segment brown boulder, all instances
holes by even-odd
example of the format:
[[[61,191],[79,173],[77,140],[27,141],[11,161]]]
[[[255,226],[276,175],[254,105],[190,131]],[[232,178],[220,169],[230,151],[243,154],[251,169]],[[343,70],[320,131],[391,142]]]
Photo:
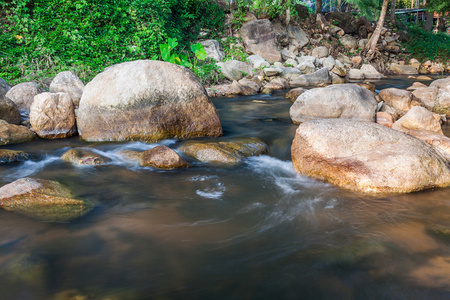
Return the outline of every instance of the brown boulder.
[[[441,118],[436,118],[435,114],[423,107],[416,106],[410,109],[405,115],[395,122],[392,127],[393,129],[405,132],[409,130],[426,130],[435,133],[443,135],[443,134],[439,120]]]
[[[448,163],[444,157],[427,144],[411,136],[378,124],[369,122],[343,119],[323,119],[303,123],[298,127],[291,149],[292,160],[295,171],[301,174],[325,181],[346,189],[367,193],[377,194],[382,193],[406,193],[436,187],[450,186],[450,171]]]
[[[421,102],[427,109],[432,110],[433,110],[436,104],[437,97],[438,93],[438,88],[436,87],[421,87],[416,89],[412,92],[412,93],[415,99]]]
[[[16,125],[10,124],[3,120],[0,120],[0,145],[14,144],[19,143],[30,141],[36,138],[36,134],[25,127]]]
[[[285,98],[289,99],[293,104],[297,98],[306,91],[305,89],[301,88],[293,88],[295,89],[291,89],[287,94],[286,92]]]
[[[450,139],[444,135],[430,131],[426,130],[406,130],[405,133],[412,136],[425,142],[431,146],[440,153],[450,162]]]
[[[268,19],[261,19],[248,22],[242,25],[240,32],[241,37],[243,42],[246,49],[249,54],[255,54],[260,56],[270,63],[281,61],[281,55],[277,48],[275,39],[275,35],[274,30],[271,23]]]
[[[209,99],[204,88],[197,77],[188,68],[160,61],[140,60],[118,64],[108,68],[103,72],[99,74],[90,82],[85,87],[77,115],[77,126],[82,139],[90,141],[127,141],[131,140],[154,141],[170,138],[184,138],[222,135],[222,129],[217,111]]]
[[[75,116],[73,102],[69,94],[65,93],[50,93],[47,92],[36,95],[30,109],[30,123],[34,131],[42,138],[51,139],[64,138],[72,136],[77,133],[75,122]]]
[[[76,149],[71,149],[64,153],[60,158],[62,161],[70,162],[75,165],[79,166],[84,165],[101,165],[111,161],[110,159],[88,149],[80,148],[74,148]]]
[[[188,163],[184,159],[179,156],[179,154],[172,149],[166,146],[160,145],[162,146],[157,146],[149,150],[143,151],[141,165],[150,167],[166,169],[181,168],[187,167]]]
[[[417,101],[413,101],[413,94],[409,91],[404,90],[395,88],[389,88],[380,90],[379,95],[382,99],[384,101],[391,107],[395,109],[399,114],[399,115],[403,115],[407,113],[412,107],[420,105]]]
[[[30,178],[22,178],[0,188],[0,207],[8,211],[16,212],[42,221],[67,222],[84,215],[92,209],[93,205],[90,201],[76,199],[70,191],[59,183],[54,181]]]
[[[388,127],[392,127],[394,123],[395,120],[393,116],[389,113],[380,111],[381,112],[377,112],[376,117],[376,123]]]

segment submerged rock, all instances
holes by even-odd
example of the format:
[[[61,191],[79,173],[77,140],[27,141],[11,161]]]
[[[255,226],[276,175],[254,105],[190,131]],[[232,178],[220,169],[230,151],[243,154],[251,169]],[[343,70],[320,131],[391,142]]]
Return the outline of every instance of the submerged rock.
[[[211,142],[189,141],[184,144],[178,149],[188,155],[193,157],[200,161],[227,164],[235,164],[240,162],[245,157],[261,155],[267,153],[268,149],[266,144],[257,138],[242,138],[231,141]]]
[[[179,154],[172,149],[166,146],[160,145],[162,146],[157,146],[149,150],[144,151],[142,154],[141,165],[146,166],[157,168],[167,169],[180,168],[188,167],[188,163],[184,159],[179,156]]]
[[[367,193],[406,193],[436,187],[450,186],[450,171],[448,163],[445,158],[428,145],[413,137],[381,125],[369,122],[341,119],[323,119],[302,123],[297,130],[291,150],[293,165],[296,172],[318,179],[323,180],[346,189]]]
[[[87,84],[84,90],[77,116],[77,126],[82,139],[90,141],[128,141],[132,140],[155,141],[168,138],[213,137],[222,135],[222,129],[217,111],[208,97],[204,88],[197,77],[187,68],[161,61],[139,60],[115,65],[106,69]]]
[[[317,88],[308,90],[300,95],[291,107],[290,112],[291,119],[295,123],[299,123],[311,120],[325,118],[341,118],[365,120],[374,122],[377,106],[377,102],[372,92],[357,85],[351,84],[341,84],[339,85],[333,85],[323,88]]]
[[[64,153],[60,158],[62,161],[70,162],[75,165],[81,166],[82,165],[101,165],[111,161],[109,158],[100,155],[88,149],[80,148],[74,148],[76,149],[71,149]]]
[[[0,120],[0,145],[14,144],[18,143],[27,142],[32,140],[36,138],[36,134],[27,128],[23,126],[21,126],[10,124],[3,120]]]
[[[26,177],[15,181],[0,188],[0,207],[8,211],[15,212],[34,218],[41,221],[66,222],[75,219],[84,215],[93,208],[93,203],[86,200],[80,200],[75,198],[72,192],[58,182],[47,180],[31,178]]]
[[[11,150],[5,149],[0,149],[0,163],[20,162],[23,161],[30,159],[30,155],[22,151]]]

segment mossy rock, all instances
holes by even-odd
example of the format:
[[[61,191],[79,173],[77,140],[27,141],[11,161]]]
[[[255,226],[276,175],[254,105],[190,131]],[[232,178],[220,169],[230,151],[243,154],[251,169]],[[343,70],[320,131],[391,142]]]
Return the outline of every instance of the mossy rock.
[[[4,163],[19,162],[28,160],[30,158],[29,154],[26,153],[22,151],[18,151],[5,149],[0,149],[0,163]]]
[[[82,148],[74,148],[76,149],[71,149],[64,153],[60,158],[61,160],[72,163],[79,166],[84,165],[101,165],[111,161],[111,159],[100,155],[90,150]]]
[[[61,222],[65,222],[73,220],[84,215],[92,209],[94,205],[91,201],[76,199],[72,192],[58,182],[47,180],[31,178],[26,177],[15,181],[0,188],[0,207],[8,211],[15,212],[42,221]]]

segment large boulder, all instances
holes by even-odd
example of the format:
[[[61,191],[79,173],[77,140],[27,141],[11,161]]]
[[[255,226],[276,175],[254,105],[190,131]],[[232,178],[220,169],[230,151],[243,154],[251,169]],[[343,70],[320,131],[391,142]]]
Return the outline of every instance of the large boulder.
[[[30,109],[30,123],[33,129],[40,137],[48,139],[53,139],[70,137],[77,133],[76,128],[75,120],[74,105],[71,96],[66,93],[50,93],[47,92],[36,95]]]
[[[393,124],[392,128],[401,131],[405,132],[409,130],[426,130],[435,133],[443,135],[443,132],[438,118],[435,117],[437,116],[425,108],[419,106],[415,106],[410,109],[407,113]]]
[[[251,156],[256,156],[268,153],[267,152],[267,145],[257,138],[242,138],[229,141],[211,142],[189,141],[184,144],[178,149],[188,155],[193,157],[200,161],[224,164],[235,164],[241,162],[243,158]]]
[[[5,96],[0,96],[0,119],[6,121],[11,124],[19,125],[21,122],[21,118],[19,110],[16,104],[11,100]]]
[[[216,64],[220,69],[221,73],[228,79],[232,81],[235,80],[239,80],[252,72],[252,66],[244,62],[234,60],[224,62],[220,62]]]
[[[339,40],[345,48],[350,49],[357,49],[358,47],[358,40],[352,36],[348,34],[342,36]]]
[[[354,15],[348,12],[332,12],[327,14],[326,13],[325,19],[331,23],[335,24],[342,29],[343,29],[346,34],[356,33],[359,27],[358,22]]]
[[[36,134],[24,126],[21,126],[10,124],[4,120],[0,120],[0,145],[4,145],[13,144],[31,141],[36,138]]]
[[[447,78],[435,80],[430,84],[430,88],[434,88],[432,87],[438,88],[438,93],[435,105],[433,109],[436,112],[440,113],[445,114],[450,117],[450,77],[447,77]]]
[[[363,72],[365,80],[366,79],[379,79],[383,78],[383,75],[376,70],[372,65],[368,64],[363,64],[360,70]]]
[[[290,115],[293,122],[298,124],[306,121],[324,118],[340,118],[364,120],[374,122],[376,113],[377,103],[374,93],[355,84],[342,84],[338,85],[333,85],[322,88],[311,89],[301,94],[290,108]]]
[[[427,143],[446,158],[448,162],[450,160],[450,139],[444,135],[427,130],[405,130],[404,132],[410,135]]]
[[[289,37],[291,38],[291,44],[298,48],[302,48],[308,44],[309,43],[309,39],[306,33],[300,28],[296,26],[292,25],[290,25],[287,32]]]
[[[201,41],[200,43],[204,48],[207,54],[207,57],[213,59],[217,61],[221,61],[225,58],[225,54],[223,51],[222,45],[216,40],[204,40],[206,41]]]
[[[413,96],[411,92],[405,90],[394,88],[389,88],[380,90],[379,95],[389,106],[393,108],[397,111],[399,115],[403,115],[407,113],[412,107],[421,104],[416,101],[413,101]]]
[[[415,99],[421,102],[427,109],[432,110],[434,109],[439,91],[437,87],[420,87],[412,91],[412,93]]]
[[[72,192],[58,182],[47,180],[31,178],[26,177],[15,181],[0,188],[0,207],[8,211],[15,212],[43,221],[64,222],[70,221],[84,215],[93,208],[93,203],[86,200],[76,199]]]
[[[84,140],[93,141],[123,141],[130,140],[155,141],[170,138],[184,138],[222,135],[222,129],[217,111],[209,99],[204,88],[197,77],[187,68],[161,61],[139,60],[115,65],[98,74],[91,82],[86,85],[80,104],[77,117],[77,124],[80,135]]]
[[[248,53],[253,54],[259,55],[267,61],[271,63],[281,61],[281,54],[277,48],[275,38],[275,34],[271,22],[267,19],[261,19],[248,22],[242,25],[240,32],[241,37],[245,47]]]
[[[1,98],[6,95],[6,93],[10,90],[10,86],[8,84],[4,79],[0,78],[0,98]]]
[[[305,122],[297,129],[291,150],[292,159],[294,168],[298,173],[329,182],[342,188],[365,193],[406,193],[436,187],[450,186],[450,170],[446,159],[427,144],[411,136],[375,123],[342,119],[329,119]]]
[[[84,85],[82,81],[71,71],[67,71],[63,72],[59,72],[56,76],[52,81],[49,87],[49,91],[52,93],[58,93],[60,92],[69,94],[75,106],[78,106],[83,93]]]
[[[14,86],[6,93],[6,97],[7,97],[16,103],[16,104],[20,110],[29,111],[32,103],[36,95],[42,92],[42,91],[38,84],[34,82],[24,82]]]
[[[323,68],[311,74],[301,75],[300,75],[293,80],[292,79],[289,83],[291,87],[313,86],[315,86],[319,84],[327,84],[331,82],[328,69],[327,68]]]

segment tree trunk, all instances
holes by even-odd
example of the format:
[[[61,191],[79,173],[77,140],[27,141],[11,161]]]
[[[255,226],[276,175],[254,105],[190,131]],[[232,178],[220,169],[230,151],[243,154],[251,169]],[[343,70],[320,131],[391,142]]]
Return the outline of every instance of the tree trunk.
[[[315,10],[315,14],[318,14],[322,12],[322,0],[316,0]]]
[[[426,12],[426,19],[425,26],[425,30],[429,32],[432,30],[433,22],[433,13],[429,12]]]
[[[381,33],[381,30],[383,27],[387,11],[388,3],[389,5],[389,0],[383,0],[382,8],[379,19],[378,20],[376,28],[371,37],[366,45],[365,50],[367,52],[375,52],[376,46],[380,37]]]
[[[392,25],[395,25],[395,14],[396,4],[397,0],[392,0],[391,6],[390,17],[390,21]]]

